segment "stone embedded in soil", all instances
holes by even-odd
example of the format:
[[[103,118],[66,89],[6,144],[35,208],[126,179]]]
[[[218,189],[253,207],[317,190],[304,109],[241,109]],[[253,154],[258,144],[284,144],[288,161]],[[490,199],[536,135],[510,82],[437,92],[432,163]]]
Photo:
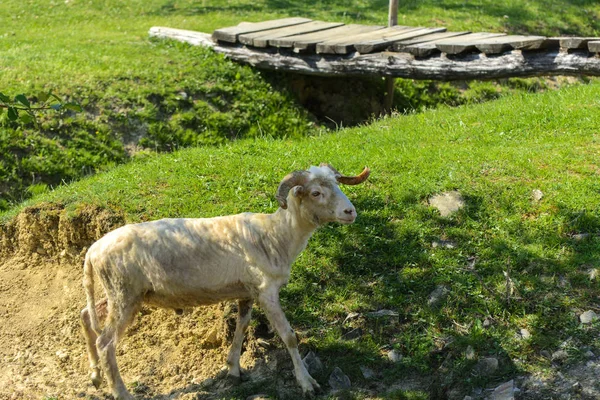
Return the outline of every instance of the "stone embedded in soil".
[[[520,338],[526,340],[531,338],[531,334],[527,329],[523,328],[524,329],[520,329],[519,336],[520,334]]]
[[[395,363],[402,361],[403,355],[396,350],[390,350],[387,355],[389,360]]]
[[[504,383],[495,388],[490,397],[490,400],[514,400],[515,396],[515,392],[514,381],[510,379],[510,381]]]
[[[588,310],[580,315],[580,320],[582,324],[589,324],[598,319],[598,315],[593,311],[592,310]]]
[[[590,234],[588,233],[577,233],[579,234],[575,234],[571,235],[571,238],[576,241],[582,241],[590,237]]]
[[[593,359],[596,358],[595,352],[594,354],[591,350],[589,350],[585,352],[584,356],[589,359]]]
[[[259,338],[257,340],[256,338],[256,343],[261,347],[265,349],[270,349],[273,347],[271,343],[265,339]]]
[[[363,334],[363,332],[361,328],[359,327],[354,329],[353,329],[342,335],[342,339],[345,340],[354,340],[360,338]]]
[[[436,307],[441,304],[441,303],[446,297],[450,292],[450,289],[444,285],[438,285],[430,294],[428,300],[428,305],[431,307]]]
[[[488,357],[482,359],[478,361],[474,368],[476,373],[480,376],[488,376],[492,375],[497,371],[499,366],[499,362],[497,358],[493,357]]]
[[[447,192],[434,196],[429,199],[429,205],[437,209],[442,217],[447,217],[461,209],[465,206],[465,202],[461,194],[457,191],[450,191],[452,192]]]
[[[334,391],[341,390],[346,390],[351,388],[351,382],[348,376],[344,374],[342,370],[338,367],[335,367],[330,376],[328,382],[330,386]]]
[[[309,374],[314,375],[318,374],[322,372],[324,367],[322,362],[318,356],[312,351],[309,351],[303,360],[303,362],[309,373]]]
[[[365,366],[361,366],[359,367],[360,369],[362,374],[365,379],[372,379],[376,376],[374,371],[371,369]]]
[[[567,351],[563,350],[559,350],[552,353],[551,358],[554,361],[562,361],[566,360],[569,356]]]
[[[443,248],[452,249],[456,248],[457,244],[455,242],[448,240],[436,240],[431,243],[432,248]]]
[[[468,360],[474,360],[475,358],[475,353],[474,348],[470,345],[468,345],[465,351],[465,358]]]
[[[382,309],[374,312],[370,312],[366,314],[367,316],[372,317],[378,318],[379,317],[398,317],[399,313],[398,312],[386,309]]]
[[[62,363],[68,360],[69,359],[69,355],[66,350],[61,349],[56,352],[56,355]]]
[[[541,352],[540,350],[540,355],[545,358],[550,359],[552,358],[552,354],[547,350],[542,350]]]
[[[350,320],[357,318],[361,316],[361,314],[357,312],[352,312],[347,315],[342,324],[344,324]]]
[[[534,189],[532,192],[532,197],[535,202],[537,202],[541,201],[544,196],[544,194],[541,190],[537,189]]]
[[[264,394],[255,394],[257,395],[252,395],[247,397],[246,400],[270,400],[270,398],[268,395]]]

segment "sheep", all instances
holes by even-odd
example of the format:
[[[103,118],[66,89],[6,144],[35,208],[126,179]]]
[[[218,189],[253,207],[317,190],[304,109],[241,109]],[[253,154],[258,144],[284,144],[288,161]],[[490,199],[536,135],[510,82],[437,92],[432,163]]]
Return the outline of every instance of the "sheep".
[[[142,304],[174,309],[211,304],[232,300],[238,300],[238,314],[233,340],[226,360],[227,378],[240,380],[240,358],[243,339],[251,317],[251,311],[255,300],[261,306],[269,321],[283,341],[292,359],[296,378],[305,396],[313,397],[315,392],[320,390],[319,384],[310,376],[299,354],[297,339],[280,305],[279,290],[289,281],[292,263],[304,248],[315,229],[328,222],[352,224],[356,217],[356,209],[337,184],[357,185],[365,181],[371,172],[367,166],[358,176],[344,176],[329,164],[293,172],[286,176],[278,186],[276,198],[280,206],[274,214],[245,213],[211,218],[166,219],[123,226],[107,234],[90,246],[85,256],[83,284],[88,304],[81,312],[81,322],[86,342],[93,384],[99,388],[102,372],[114,397],[119,400],[132,400],[132,396],[127,390],[118,370],[115,353],[116,343]],[[96,304],[94,294],[94,274],[102,282],[106,298]],[[100,319],[106,320],[100,328]]]

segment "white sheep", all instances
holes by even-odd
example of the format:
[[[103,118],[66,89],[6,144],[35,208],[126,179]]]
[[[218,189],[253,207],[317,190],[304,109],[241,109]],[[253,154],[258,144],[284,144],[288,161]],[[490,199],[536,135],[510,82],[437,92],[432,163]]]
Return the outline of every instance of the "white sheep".
[[[279,289],[289,281],[292,263],[304,248],[315,229],[326,222],[353,223],[356,217],[356,209],[339,188],[338,183],[353,185],[360,184],[368,178],[370,172],[367,167],[360,175],[352,177],[343,176],[327,163],[304,171],[296,171],[283,178],[275,195],[281,207],[273,214],[246,213],[221,217],[193,219],[167,219],[123,226],[107,234],[90,247],[85,257],[83,282],[87,298],[87,307],[82,310],[81,319],[89,357],[92,381],[97,388],[101,382],[99,362],[113,396],[119,400],[133,398],[126,388],[118,370],[115,353],[116,344],[142,303],[173,309],[210,304],[236,299],[239,303],[239,312],[233,340],[227,359],[228,376],[238,380],[240,376],[240,358],[243,339],[250,320],[253,301],[257,300],[270,322],[284,342],[292,358],[296,378],[305,395],[312,396],[320,387],[307,371],[300,357],[296,336],[284,314],[279,301]],[[104,287],[106,299],[94,304],[94,271]],[[102,329],[99,324],[99,317],[106,320]]]

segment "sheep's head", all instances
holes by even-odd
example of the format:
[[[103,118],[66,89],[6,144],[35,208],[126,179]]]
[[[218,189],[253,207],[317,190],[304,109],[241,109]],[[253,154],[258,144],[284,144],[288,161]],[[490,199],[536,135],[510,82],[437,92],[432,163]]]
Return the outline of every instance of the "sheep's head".
[[[371,172],[366,166],[362,173],[356,176],[344,176],[329,164],[321,164],[320,167],[312,167],[308,170],[295,171],[285,177],[280,184],[276,196],[282,209],[288,209],[288,196],[294,196],[300,206],[300,212],[304,218],[313,222],[318,225],[328,222],[339,222],[345,224],[352,224],[356,217],[356,210],[344,193],[339,189],[339,184],[356,185],[365,181]]]

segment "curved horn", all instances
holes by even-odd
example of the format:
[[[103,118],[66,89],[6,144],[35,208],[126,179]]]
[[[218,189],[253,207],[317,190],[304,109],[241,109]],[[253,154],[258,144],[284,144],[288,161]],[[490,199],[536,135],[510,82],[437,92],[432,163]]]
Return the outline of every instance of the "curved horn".
[[[275,196],[279,203],[282,209],[287,209],[287,196],[289,192],[292,188],[296,186],[305,184],[307,180],[309,175],[308,171],[298,170],[287,175],[280,183]]]
[[[355,176],[344,176],[340,173],[332,166],[329,164],[324,163],[320,166],[325,166],[329,168],[333,171],[336,176],[336,180],[340,183],[348,185],[357,185],[364,182],[369,177],[370,173],[370,169],[366,166],[364,169],[359,175]]]

